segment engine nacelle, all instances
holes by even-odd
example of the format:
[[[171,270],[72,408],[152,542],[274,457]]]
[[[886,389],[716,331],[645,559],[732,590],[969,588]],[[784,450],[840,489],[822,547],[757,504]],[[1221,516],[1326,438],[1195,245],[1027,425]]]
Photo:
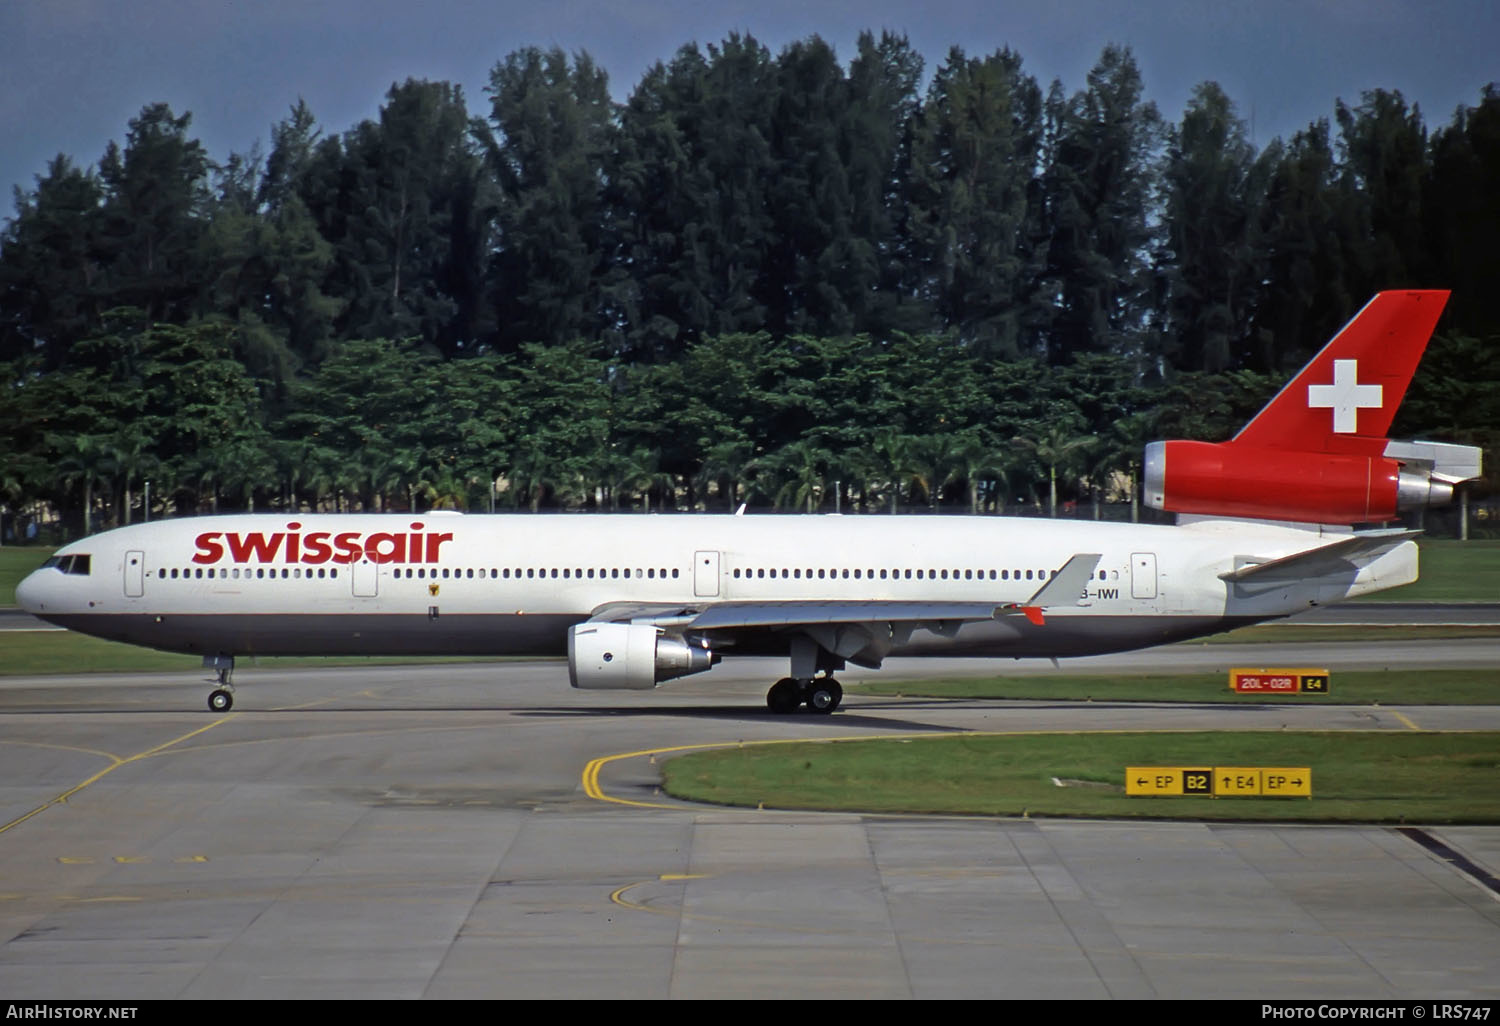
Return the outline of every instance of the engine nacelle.
[[[716,660],[710,650],[692,645],[680,638],[668,637],[658,628],[649,624],[602,623],[589,622],[570,627],[568,637],[568,654],[570,678],[573,687],[583,689],[652,689],[658,682],[708,670]]]
[[[1261,448],[1229,443],[1210,443],[1175,440],[1147,445],[1144,470],[1145,502],[1150,507],[1170,512],[1333,524],[1352,524],[1393,520],[1406,509],[1447,504],[1452,498],[1452,479],[1421,466],[1408,466],[1388,455],[1374,456]]]

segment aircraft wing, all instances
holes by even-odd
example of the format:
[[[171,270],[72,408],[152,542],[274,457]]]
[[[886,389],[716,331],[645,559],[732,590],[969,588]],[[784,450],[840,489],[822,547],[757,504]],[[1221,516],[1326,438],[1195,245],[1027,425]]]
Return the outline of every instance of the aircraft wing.
[[[947,634],[964,623],[1021,615],[1041,626],[1043,608],[1077,604],[1102,555],[1076,553],[1024,603],[867,600],[807,601],[762,599],[717,601],[705,600],[700,604],[650,604],[610,603],[593,611],[593,621],[651,623],[676,632],[765,628],[810,631],[847,625],[900,625],[908,630],[926,626]]]
[[[1235,582],[1314,578],[1327,574],[1346,572],[1352,562],[1360,558],[1378,556],[1423,533],[1418,530],[1390,529],[1355,533],[1329,544],[1283,557],[1250,562],[1217,576],[1224,580]]]
[[[876,622],[966,622],[992,619],[1002,611],[999,603],[870,601],[731,601],[718,603],[706,609],[690,622],[690,629],[697,630]]]

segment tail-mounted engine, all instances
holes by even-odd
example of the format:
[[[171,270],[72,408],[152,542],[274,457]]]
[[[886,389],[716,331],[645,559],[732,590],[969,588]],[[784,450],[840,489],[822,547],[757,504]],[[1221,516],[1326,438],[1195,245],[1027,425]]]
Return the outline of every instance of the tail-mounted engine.
[[[1481,449],[1446,443],[1389,441],[1380,456],[1263,448],[1234,443],[1179,441],[1153,442],[1146,449],[1144,473],[1145,502],[1149,507],[1170,512],[1335,524],[1351,524],[1390,521],[1406,510],[1444,505],[1451,501],[1454,484],[1481,475]]]
[[[666,636],[659,627],[648,624],[589,622],[569,628],[568,653],[570,679],[573,687],[583,689],[651,689],[659,682],[704,671],[717,661],[708,649],[694,645],[681,638]]]

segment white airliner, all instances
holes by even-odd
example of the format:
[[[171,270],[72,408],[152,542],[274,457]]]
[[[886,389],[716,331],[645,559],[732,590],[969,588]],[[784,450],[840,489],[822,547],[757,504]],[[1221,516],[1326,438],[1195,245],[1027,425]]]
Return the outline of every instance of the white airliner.
[[[99,637],[201,656],[219,677],[207,703],[214,712],[231,708],[233,658],[243,655],[368,654],[567,654],[573,687],[644,690],[738,654],[788,654],[791,670],[766,695],[771,710],[833,712],[843,693],[833,674],[848,663],[877,668],[887,655],[1068,656],[1121,651],[1201,636],[1411,582],[1418,576],[1414,530],[1354,528],[1395,519],[1398,510],[1447,502],[1454,483],[1479,474],[1479,450],[1440,443],[1388,441],[1385,434],[1448,295],[1444,292],[1388,292],[1377,295],[1235,439],[1227,443],[1155,442],[1147,449],[1146,502],[1180,514],[1173,526],[962,516],[893,516],[289,514],[189,518],[123,527],[67,545],[16,589],[22,607],[49,622]]]

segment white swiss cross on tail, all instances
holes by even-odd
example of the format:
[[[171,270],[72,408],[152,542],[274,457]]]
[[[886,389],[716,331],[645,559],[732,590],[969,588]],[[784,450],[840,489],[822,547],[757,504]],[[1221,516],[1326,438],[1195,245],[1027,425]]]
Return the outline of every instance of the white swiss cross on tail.
[[[1358,384],[1358,361],[1354,359],[1335,359],[1333,363],[1333,383],[1329,385],[1308,385],[1308,408],[1331,408],[1333,412],[1333,432],[1341,434],[1357,433],[1358,410],[1364,408],[1382,408],[1382,385]]]

